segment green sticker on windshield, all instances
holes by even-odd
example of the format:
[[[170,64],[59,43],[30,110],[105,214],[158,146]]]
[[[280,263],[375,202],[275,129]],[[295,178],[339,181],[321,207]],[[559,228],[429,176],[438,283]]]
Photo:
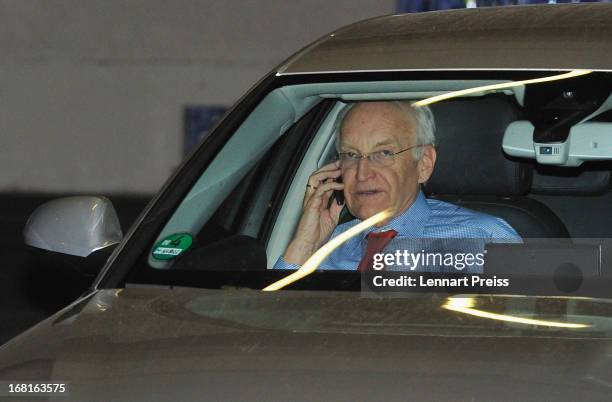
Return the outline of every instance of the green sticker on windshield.
[[[193,242],[193,237],[187,233],[179,233],[168,236],[156,244],[152,252],[153,259],[162,260],[170,260],[176,258],[191,246]]]

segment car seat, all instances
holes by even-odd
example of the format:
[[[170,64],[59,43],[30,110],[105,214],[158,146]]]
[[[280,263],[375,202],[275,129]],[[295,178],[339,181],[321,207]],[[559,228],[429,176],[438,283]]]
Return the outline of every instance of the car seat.
[[[518,160],[512,159],[503,153],[502,142],[505,130],[510,122],[520,119],[520,110],[513,97],[502,95],[490,95],[485,97],[450,100],[431,105],[436,123],[437,160],[433,175],[423,188],[427,196],[500,217],[504,219],[524,238],[560,238],[569,237],[568,230],[556,214],[541,202],[525,197],[530,189],[532,178],[532,167]]]

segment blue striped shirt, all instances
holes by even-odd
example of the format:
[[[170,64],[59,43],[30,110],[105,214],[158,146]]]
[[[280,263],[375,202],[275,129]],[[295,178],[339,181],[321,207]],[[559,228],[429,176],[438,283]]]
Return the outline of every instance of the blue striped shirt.
[[[461,251],[466,252],[483,252],[485,243],[512,243],[521,242],[521,238],[513,228],[503,219],[435,199],[427,199],[421,191],[415,201],[406,211],[379,228],[373,227],[353,237],[336,249],[320,264],[319,269],[355,270],[359,264],[365,251],[366,237],[371,231],[385,231],[393,229],[398,233],[385,249],[384,253],[393,253],[398,250],[408,250],[412,253],[442,251],[452,250],[456,253]],[[332,238],[358,224],[360,220],[356,219],[337,226],[330,237]],[[277,269],[299,269],[298,265],[285,262],[282,255],[273,267]],[[461,272],[482,272],[482,266],[478,266]],[[402,270],[401,266],[385,266],[389,270]],[[419,271],[428,270],[421,267]]]

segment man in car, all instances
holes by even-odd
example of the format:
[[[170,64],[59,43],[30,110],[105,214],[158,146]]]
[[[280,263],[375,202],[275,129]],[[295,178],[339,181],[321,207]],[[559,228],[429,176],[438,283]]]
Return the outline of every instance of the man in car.
[[[427,252],[422,239],[478,239],[483,244],[489,242],[520,242],[519,234],[503,219],[440,201],[425,198],[420,186],[429,179],[435,167],[436,157],[433,116],[428,107],[413,107],[408,102],[392,101],[387,102],[363,102],[351,104],[339,115],[336,127],[338,161],[325,165],[310,176],[305,194],[303,213],[295,234],[284,254],[276,263],[275,268],[296,269],[327,241],[373,215],[387,209],[392,211],[390,218],[350,239],[331,253],[320,265],[320,269],[372,269],[376,253],[388,252],[391,240],[395,244],[420,244],[415,251]],[[334,190],[343,192],[347,208],[356,219],[338,226],[341,209],[345,206],[335,200],[329,205]]]

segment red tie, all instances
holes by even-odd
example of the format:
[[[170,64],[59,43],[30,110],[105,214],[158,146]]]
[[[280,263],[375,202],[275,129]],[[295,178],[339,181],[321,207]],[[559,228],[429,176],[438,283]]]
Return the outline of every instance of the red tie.
[[[389,230],[382,232],[370,232],[367,236],[367,243],[366,250],[365,254],[358,267],[358,271],[363,272],[363,271],[372,269],[374,255],[383,251],[383,250],[388,244],[398,233],[394,230]]]

